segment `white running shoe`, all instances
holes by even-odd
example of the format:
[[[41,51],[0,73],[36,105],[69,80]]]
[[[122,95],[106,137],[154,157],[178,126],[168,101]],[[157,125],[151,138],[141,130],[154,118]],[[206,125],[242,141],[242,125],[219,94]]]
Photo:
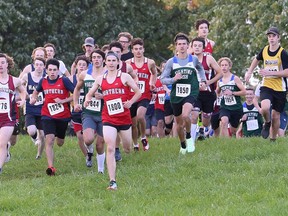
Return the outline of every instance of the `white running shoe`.
[[[195,142],[193,138],[188,138],[190,139],[186,139],[187,148],[187,152],[190,153],[191,153],[195,151]]]
[[[180,147],[180,149],[179,153],[183,155],[185,155],[187,151],[187,148],[183,149],[185,148]]]

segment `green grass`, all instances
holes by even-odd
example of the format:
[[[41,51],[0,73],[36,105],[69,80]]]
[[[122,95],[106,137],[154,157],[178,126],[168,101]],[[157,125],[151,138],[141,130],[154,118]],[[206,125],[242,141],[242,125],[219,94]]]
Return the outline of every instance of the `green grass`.
[[[286,138],[278,139],[275,144],[260,138],[254,138],[238,140],[234,139],[210,139],[197,143],[195,153],[179,156],[179,143],[177,138],[163,139],[149,139],[151,148],[148,152],[133,153],[129,155],[123,155],[123,160],[117,164],[117,191],[106,191],[109,179],[106,171],[104,175],[98,174],[96,163],[90,169],[85,166],[85,160],[76,143],[76,138],[67,137],[66,142],[63,147],[54,146],[56,158],[55,165],[57,172],[55,177],[48,177],[45,172],[47,164],[45,155],[40,161],[35,160],[36,148],[28,136],[20,136],[15,147],[11,148],[12,157],[10,162],[5,164],[3,172],[0,178],[0,215],[158,215],[278,215],[288,215],[288,147]]]

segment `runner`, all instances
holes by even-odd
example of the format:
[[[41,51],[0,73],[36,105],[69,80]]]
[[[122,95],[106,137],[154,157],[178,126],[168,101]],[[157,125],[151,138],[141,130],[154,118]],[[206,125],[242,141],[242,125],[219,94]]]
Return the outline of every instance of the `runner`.
[[[117,69],[120,60],[117,54],[111,51],[106,54],[105,62],[108,71],[102,76],[96,78],[95,83],[86,96],[84,104],[87,107],[90,103],[94,94],[99,87],[101,87],[103,94],[104,104],[102,118],[103,116],[103,131],[104,139],[107,145],[107,167],[110,180],[109,185],[107,189],[112,190],[117,190],[116,177],[116,169],[115,150],[117,135],[118,132],[123,142],[123,148],[126,153],[130,152],[132,145],[131,126],[132,122],[129,109],[133,103],[137,101],[141,97],[141,92],[129,74],[123,73]],[[129,95],[130,88],[132,88],[135,94],[131,99]]]

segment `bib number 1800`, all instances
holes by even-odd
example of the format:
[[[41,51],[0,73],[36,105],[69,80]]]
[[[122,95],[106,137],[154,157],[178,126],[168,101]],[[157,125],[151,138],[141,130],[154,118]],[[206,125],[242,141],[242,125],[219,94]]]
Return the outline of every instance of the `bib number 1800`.
[[[113,115],[118,114],[124,112],[124,109],[123,104],[121,98],[116,99],[107,101],[106,105],[107,104],[108,113],[109,115]]]

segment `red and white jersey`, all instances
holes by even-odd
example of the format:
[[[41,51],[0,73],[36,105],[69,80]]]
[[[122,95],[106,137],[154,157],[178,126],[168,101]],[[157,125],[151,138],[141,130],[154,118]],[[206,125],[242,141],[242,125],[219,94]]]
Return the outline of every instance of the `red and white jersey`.
[[[151,73],[148,66],[148,60],[145,56],[144,61],[144,63],[141,68],[138,68],[135,63],[135,59],[133,57],[131,60],[131,65],[134,71],[136,71],[138,78],[138,86],[142,94],[142,95],[138,101],[140,101],[144,99],[148,99],[150,102],[152,94],[150,90],[150,85],[149,85],[151,74]]]
[[[16,108],[15,95],[15,87],[13,82],[13,78],[10,74],[7,83],[1,83],[0,81],[0,116],[1,122],[6,122],[15,121],[16,117],[16,113],[15,106]]]
[[[207,44],[205,46],[205,50],[204,48],[203,52],[206,53],[212,54],[213,52],[213,48],[211,43],[210,40],[207,39]]]
[[[155,110],[157,109],[161,109],[160,110],[164,111],[165,93],[166,95],[166,93],[162,84],[160,80],[160,77],[157,77],[157,80],[155,86],[156,86],[156,90],[157,94],[156,92],[155,106]]]
[[[103,75],[103,79],[101,85],[102,93],[103,95],[104,105],[102,113],[102,121],[108,123],[115,125],[127,125],[132,124],[132,120],[130,114],[130,110],[126,108],[124,108],[123,103],[130,99],[129,95],[130,89],[129,87],[124,85],[121,80],[121,74],[122,74],[121,70],[119,70],[115,79],[112,83],[108,83],[108,82],[106,78],[108,73],[107,72]]]
[[[45,100],[41,111],[41,115],[43,116],[47,116],[51,118],[58,119],[70,118],[71,116],[69,103],[59,104],[61,103],[56,103],[54,100],[55,98],[64,99],[68,98],[70,95],[70,93],[68,89],[66,89],[61,76],[58,79],[55,83],[51,84],[48,82],[47,78],[48,76],[44,77],[46,78],[43,78],[42,86],[45,97]]]
[[[208,65],[207,60],[207,55],[209,54],[205,53],[203,54],[202,63],[201,61],[204,70],[205,72],[206,80],[210,80],[215,77],[215,71],[211,69]],[[214,84],[209,85],[209,88],[205,91],[209,91],[214,92],[216,88],[216,83],[212,83]]]

